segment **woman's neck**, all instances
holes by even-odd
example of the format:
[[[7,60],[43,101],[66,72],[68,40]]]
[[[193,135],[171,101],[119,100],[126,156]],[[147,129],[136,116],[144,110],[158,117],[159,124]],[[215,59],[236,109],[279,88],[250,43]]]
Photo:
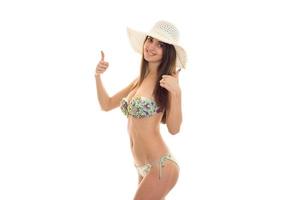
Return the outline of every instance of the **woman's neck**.
[[[159,63],[148,63],[148,76],[151,76],[156,77],[157,76]]]

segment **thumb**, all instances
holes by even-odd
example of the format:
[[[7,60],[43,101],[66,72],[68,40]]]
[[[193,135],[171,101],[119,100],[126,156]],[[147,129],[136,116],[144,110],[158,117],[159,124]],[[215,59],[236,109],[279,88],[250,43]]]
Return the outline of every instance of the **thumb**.
[[[104,53],[101,49],[101,61],[104,61],[104,57],[105,57]]]

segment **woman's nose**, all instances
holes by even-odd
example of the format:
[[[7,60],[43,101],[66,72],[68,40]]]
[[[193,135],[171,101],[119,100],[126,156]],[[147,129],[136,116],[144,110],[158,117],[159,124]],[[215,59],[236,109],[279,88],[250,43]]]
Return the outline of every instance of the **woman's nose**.
[[[151,50],[155,50],[156,48],[156,44],[153,42],[149,44],[148,49]]]

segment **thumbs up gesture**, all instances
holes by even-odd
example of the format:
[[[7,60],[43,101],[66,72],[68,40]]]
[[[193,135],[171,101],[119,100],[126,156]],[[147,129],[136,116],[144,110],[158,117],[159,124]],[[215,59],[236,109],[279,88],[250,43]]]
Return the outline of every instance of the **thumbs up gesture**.
[[[104,58],[105,56],[103,51],[101,51],[101,59],[97,65],[95,75],[98,76],[102,73],[104,73],[108,67],[109,65],[109,63],[104,60]]]
[[[180,91],[179,83],[178,79],[179,77],[179,73],[181,69],[178,70],[171,75],[162,75],[162,79],[160,81],[160,86],[166,89],[172,94],[178,94]]]

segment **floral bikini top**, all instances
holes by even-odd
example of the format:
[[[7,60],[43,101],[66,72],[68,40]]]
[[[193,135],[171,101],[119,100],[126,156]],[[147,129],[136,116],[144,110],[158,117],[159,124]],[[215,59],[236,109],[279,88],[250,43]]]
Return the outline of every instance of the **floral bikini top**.
[[[146,97],[139,96],[137,97],[133,97],[129,102],[127,98],[123,98],[121,101],[120,106],[122,112],[128,117],[128,116],[132,116],[136,118],[141,118],[153,116],[156,113],[162,112],[161,111],[159,107],[155,101],[151,99]]]

